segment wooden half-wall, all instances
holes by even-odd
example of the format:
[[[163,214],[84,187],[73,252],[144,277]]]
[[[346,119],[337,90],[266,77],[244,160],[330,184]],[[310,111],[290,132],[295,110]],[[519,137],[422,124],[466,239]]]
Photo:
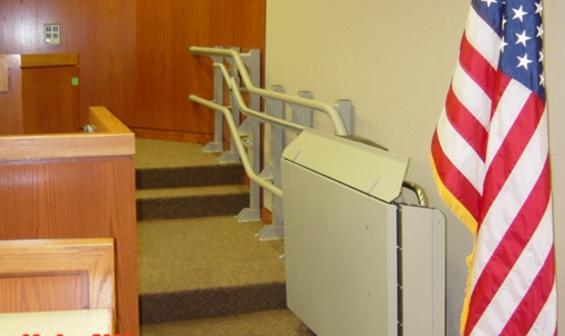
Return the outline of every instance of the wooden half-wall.
[[[91,134],[78,133],[51,135],[15,136],[0,137],[0,239],[87,238],[113,238],[115,243],[116,290],[118,327],[121,332],[139,336],[137,275],[136,270],[136,231],[134,153],[135,147],[133,133],[103,107],[90,108],[89,116],[90,122],[99,131]]]

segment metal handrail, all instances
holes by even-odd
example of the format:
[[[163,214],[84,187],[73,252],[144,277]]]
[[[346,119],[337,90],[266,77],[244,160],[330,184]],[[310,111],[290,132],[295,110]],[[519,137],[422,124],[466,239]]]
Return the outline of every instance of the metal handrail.
[[[243,97],[235,79],[229,76],[228,72],[224,64],[217,63],[213,63],[213,66],[220,69],[225,81],[232,92],[235,99],[243,114],[259,119],[266,122],[298,132],[303,131],[306,127],[299,124],[294,123],[281,119],[273,117],[263,112],[257,111],[252,109],[248,107]]]
[[[274,117],[262,112],[256,111],[248,107],[243,98],[240,90],[235,80],[236,79],[231,78],[231,83],[233,95],[243,114],[253,117],[272,124],[298,132],[300,132],[307,128],[307,127],[294,123],[281,119]]]
[[[403,187],[408,189],[414,192],[416,195],[418,199],[419,205],[423,207],[427,207],[429,206],[428,199],[427,195],[424,189],[419,185],[413,182],[404,180],[402,184]]]
[[[237,130],[233,117],[227,107],[223,106],[202,98],[195,95],[189,95],[190,100],[215,110],[219,110],[225,115],[232,134],[236,143],[236,147],[242,160],[244,167],[250,178],[276,195],[282,197],[282,190],[270,183],[264,180],[252,170],[240,140],[235,134],[234,130]],[[224,64],[214,63],[213,66],[220,69],[227,85],[231,89],[236,102],[241,109],[241,112],[248,116],[257,118],[262,121],[295,131],[302,131],[307,128],[301,125],[286,121],[252,109],[247,106],[235,79],[230,77]],[[429,206],[427,194],[421,186],[413,182],[404,180],[402,185],[416,194],[419,205],[425,207]],[[369,140],[351,136],[343,136],[354,141],[362,142],[387,151],[387,149]]]
[[[230,90],[232,89],[232,85],[230,79],[232,77],[230,77],[227,69],[224,64],[220,63],[213,63],[213,67],[220,69],[221,72],[223,76],[225,82]]]
[[[242,162],[245,171],[250,179],[275,195],[282,198],[283,197],[283,193],[281,189],[270,183],[254,172],[252,168],[241,140],[238,135],[238,130],[230,110],[226,107],[192,94],[189,99],[194,102],[223,113],[228,125],[231,134]]]
[[[229,49],[200,47],[192,46],[189,49],[192,54],[197,55],[220,56],[232,58],[236,67],[238,68],[244,86],[248,92],[261,96],[281,101],[292,104],[311,108],[318,111],[325,112],[331,119],[335,129],[335,134],[342,136],[347,135],[347,131],[341,116],[335,107],[329,104],[318,101],[272,91],[256,87],[253,84],[239,52]]]

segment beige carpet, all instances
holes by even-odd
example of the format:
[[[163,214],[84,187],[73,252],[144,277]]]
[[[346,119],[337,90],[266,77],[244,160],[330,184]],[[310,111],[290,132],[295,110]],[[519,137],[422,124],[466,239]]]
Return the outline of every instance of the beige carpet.
[[[242,286],[262,283],[285,282],[284,262],[279,258],[283,251],[283,241],[260,242],[254,235],[262,228],[263,223],[239,223],[232,217],[207,217],[203,218],[172,220],[142,221],[138,225],[138,271],[140,279],[140,293],[158,293],[209,288]]]
[[[136,167],[142,169],[167,167],[171,168],[176,167],[183,167],[209,165],[217,164],[217,154],[202,153],[202,145],[182,142],[142,139],[136,139],[136,150],[135,159]]]
[[[219,165],[216,160],[217,155],[203,153],[199,145],[152,140],[137,140],[136,171],[138,226],[138,266],[142,336],[162,335],[253,336],[307,336],[306,329],[296,317],[286,309],[286,295],[284,262],[280,257],[283,253],[283,241],[260,242],[255,235],[263,227],[263,223],[239,223],[232,217],[249,204],[248,190],[243,185],[243,171],[241,165]]]

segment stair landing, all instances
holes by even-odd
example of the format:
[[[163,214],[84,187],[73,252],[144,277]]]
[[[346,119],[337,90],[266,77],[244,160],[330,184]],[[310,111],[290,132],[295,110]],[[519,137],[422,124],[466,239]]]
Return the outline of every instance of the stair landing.
[[[159,168],[166,167],[171,168],[180,167],[211,166],[217,164],[217,155],[202,152],[202,145],[190,143],[159,140],[143,139],[136,139],[136,145],[135,164],[138,169]]]
[[[156,189],[201,186],[212,186],[242,184],[244,180],[244,170],[240,164],[219,164],[217,160],[218,154],[202,152],[201,145],[197,144],[158,140],[136,139],[136,153],[134,158],[136,167],[136,185],[138,189]]]

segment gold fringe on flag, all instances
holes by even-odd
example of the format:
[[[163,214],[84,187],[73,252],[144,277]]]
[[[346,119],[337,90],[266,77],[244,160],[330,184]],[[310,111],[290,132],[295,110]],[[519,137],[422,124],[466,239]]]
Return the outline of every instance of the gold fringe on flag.
[[[473,236],[473,248],[471,254],[466,259],[467,276],[466,281],[465,297],[460,318],[460,335],[463,336],[464,334],[466,323],[468,318],[470,302],[472,293],[473,264],[477,248],[477,233],[478,223],[468,210],[451,192],[445,185],[439,176],[433,157],[430,160],[432,167],[433,177],[440,196],[445,204],[450,208],[458,219],[466,226]]]

